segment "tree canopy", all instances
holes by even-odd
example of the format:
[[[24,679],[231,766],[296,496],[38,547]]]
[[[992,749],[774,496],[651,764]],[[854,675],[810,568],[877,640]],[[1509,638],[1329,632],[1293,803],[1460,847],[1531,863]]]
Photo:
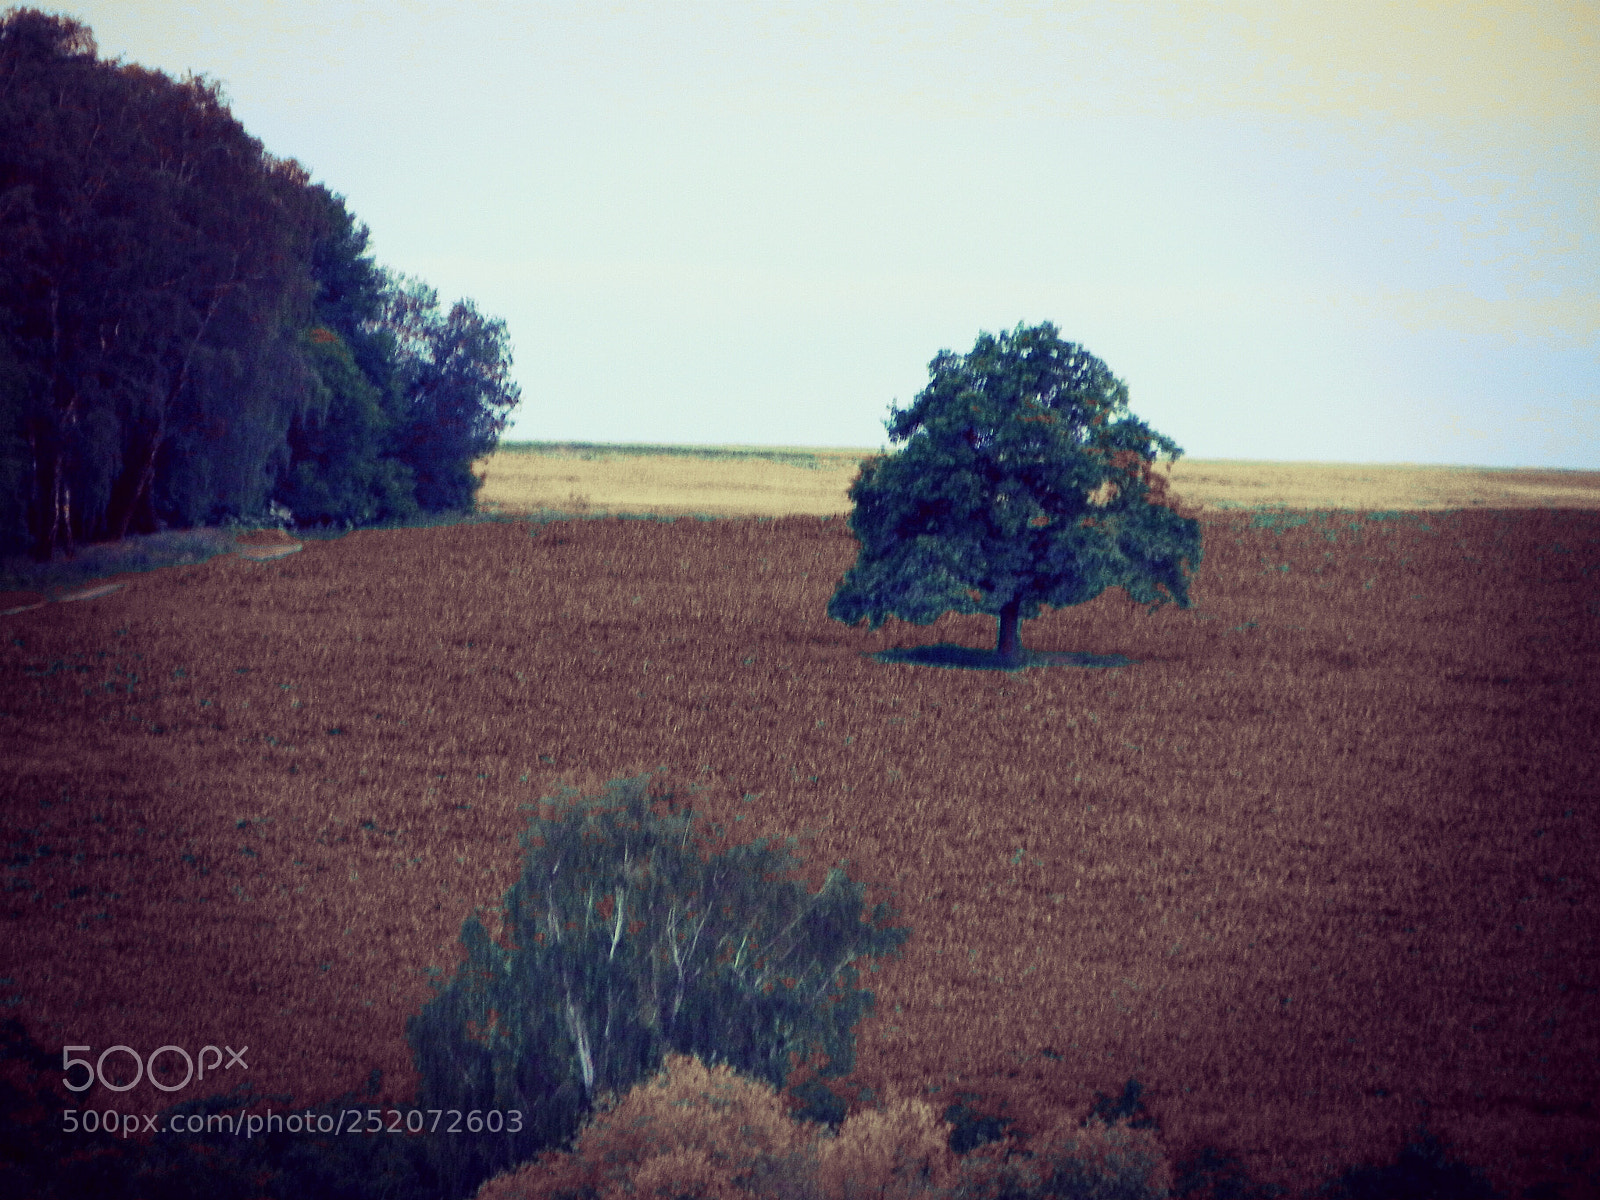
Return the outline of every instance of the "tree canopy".
[[[511,358],[504,320],[484,318],[470,300],[457,301],[446,316],[439,314],[436,291],[418,280],[401,275],[387,291],[383,322],[395,337],[397,384],[407,401],[396,437],[397,454],[415,471],[417,500],[425,508],[439,510],[469,506],[481,481],[470,472],[470,465],[496,445],[512,407],[518,403],[521,389],[509,380]]]
[[[432,291],[378,267],[366,253],[367,229],[293,160],[275,158],[233,118],[217,84],[99,60],[90,30],[70,18],[15,8],[0,14],[0,548],[29,544],[45,560],[75,542],[260,515],[273,503],[304,506],[308,520],[359,523],[471,506],[476,484],[470,463],[491,450],[518,396],[503,322],[485,318],[466,300],[441,317]]]
[[[850,528],[861,544],[858,556],[828,605],[828,616],[852,626],[865,619],[876,630],[890,617],[928,625],[947,612],[994,615],[999,623],[995,659],[1005,667],[1025,662],[1019,622],[1036,617],[1044,604],[1056,609],[1086,603],[1114,586],[1153,609],[1169,601],[1189,607],[1189,578],[1203,558],[1199,522],[1174,509],[1153,466],[1163,452],[1174,462],[1183,450],[1127,412],[1128,389],[1101,361],[1045,324],[980,337],[964,357],[944,349],[929,364],[930,382],[905,411],[891,407],[887,433],[903,449],[865,460],[850,490]]]

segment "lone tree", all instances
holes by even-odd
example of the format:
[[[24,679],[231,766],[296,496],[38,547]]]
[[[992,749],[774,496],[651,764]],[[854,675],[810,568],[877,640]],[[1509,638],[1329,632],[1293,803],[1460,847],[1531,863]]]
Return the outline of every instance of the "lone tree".
[[[942,351],[930,364],[930,382],[905,412],[894,409],[885,424],[891,441],[907,443],[897,452],[865,459],[848,495],[855,506],[848,522],[862,549],[828,605],[828,616],[853,626],[865,618],[875,630],[890,616],[925,625],[947,612],[990,614],[998,618],[997,666],[1025,664],[1019,622],[1038,616],[1042,603],[1057,608],[1083,604],[1116,585],[1153,610],[1170,599],[1188,608],[1188,578],[1202,561],[1202,538],[1198,521],[1175,510],[1153,465],[1162,451],[1174,462],[1183,450],[1126,412],[1127,388],[1095,357],[1045,324],[998,335],[981,334],[969,355]]]

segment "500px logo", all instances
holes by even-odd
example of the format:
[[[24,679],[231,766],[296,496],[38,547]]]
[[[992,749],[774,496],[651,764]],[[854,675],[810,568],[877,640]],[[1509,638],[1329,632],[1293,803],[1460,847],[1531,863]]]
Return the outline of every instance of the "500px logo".
[[[70,1057],[74,1051],[92,1052],[92,1047],[85,1045],[63,1047],[63,1070],[68,1073],[76,1066],[85,1066],[89,1077],[80,1083],[73,1083],[65,1073],[62,1084],[72,1092],[84,1092],[98,1080],[102,1087],[114,1092],[131,1091],[148,1073],[151,1084],[164,1092],[175,1092],[187,1086],[196,1077],[195,1062],[184,1048],[173,1045],[160,1046],[145,1059],[130,1047],[118,1044],[103,1050],[94,1064],[87,1059]],[[200,1048],[198,1078],[202,1081],[208,1068],[215,1072],[219,1066],[228,1071],[236,1064],[248,1071],[248,1066],[243,1057],[249,1046],[236,1051],[231,1047],[224,1047],[230,1057],[224,1066],[221,1050],[211,1044]],[[106,1077],[105,1068],[107,1057],[121,1051],[132,1058],[135,1069],[133,1080],[121,1083],[113,1082]],[[169,1052],[181,1056],[185,1066],[185,1077],[178,1083],[165,1083],[156,1076],[156,1062],[159,1057]],[[213,1062],[208,1065],[205,1060],[208,1052],[213,1055]]]

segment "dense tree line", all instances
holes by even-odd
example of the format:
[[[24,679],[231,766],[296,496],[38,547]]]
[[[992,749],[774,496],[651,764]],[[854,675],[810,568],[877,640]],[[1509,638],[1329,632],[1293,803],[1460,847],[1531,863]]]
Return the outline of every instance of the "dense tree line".
[[[504,323],[461,301],[444,314],[432,288],[379,267],[366,252],[369,230],[294,161],[274,158],[232,117],[217,85],[100,59],[89,28],[73,20],[23,8],[0,13],[0,549],[28,548],[42,561],[81,542],[265,516],[274,503],[291,511],[297,524],[366,524],[470,507],[477,485],[470,464],[492,449],[519,397]]]

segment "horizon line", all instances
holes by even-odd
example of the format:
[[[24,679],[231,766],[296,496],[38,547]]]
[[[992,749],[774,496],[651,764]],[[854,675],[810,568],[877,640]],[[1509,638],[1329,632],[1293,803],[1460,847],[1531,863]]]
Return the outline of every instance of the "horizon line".
[[[805,444],[682,443],[605,442],[559,439],[551,440],[502,440],[491,453],[516,447],[584,450],[649,452],[654,450],[789,453],[863,454],[870,455],[895,452],[885,447]],[[1423,469],[1591,474],[1600,473],[1600,466],[1589,468],[1546,466],[1498,466],[1485,464],[1396,461],[1368,461],[1227,457],[1202,457],[1183,454],[1178,461],[1191,463],[1273,465],[1308,467],[1417,468]],[[1164,458],[1158,457],[1158,464],[1169,465]]]

